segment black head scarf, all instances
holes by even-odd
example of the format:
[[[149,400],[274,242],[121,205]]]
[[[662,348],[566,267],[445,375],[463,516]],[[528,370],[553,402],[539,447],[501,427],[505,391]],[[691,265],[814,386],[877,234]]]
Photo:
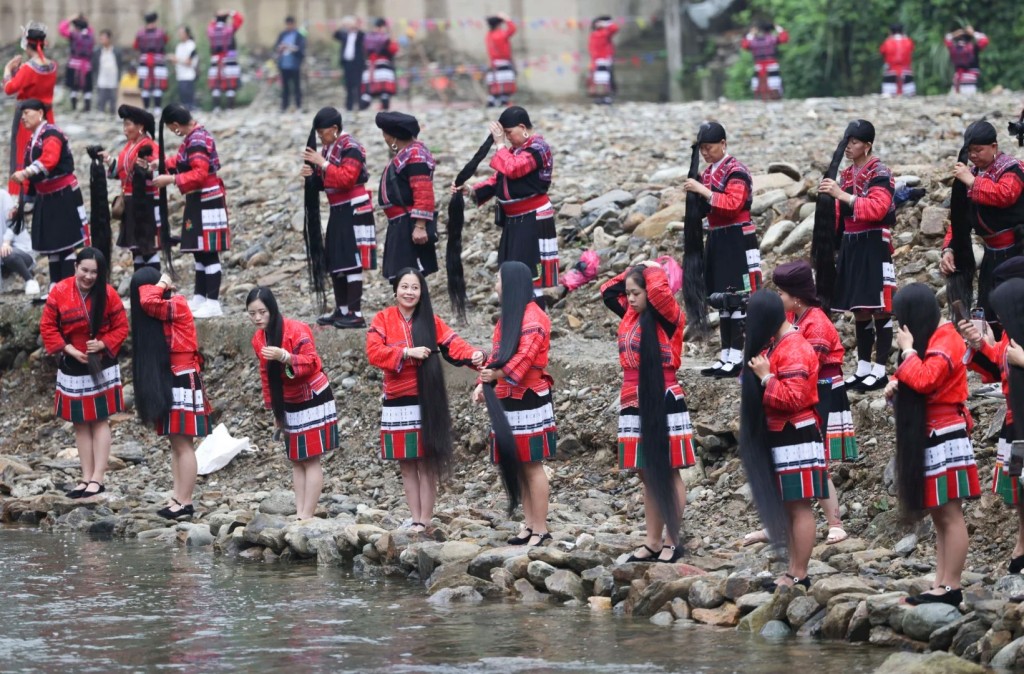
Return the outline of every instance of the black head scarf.
[[[404,113],[387,111],[389,112],[380,112],[376,115],[375,122],[376,126],[389,135],[400,140],[408,140],[418,137],[420,131],[420,127],[416,118]]]
[[[498,120],[499,124],[504,128],[511,128],[517,126],[522,125],[528,129],[532,129],[532,124],[529,116],[526,110],[520,106],[511,106],[503,111]]]

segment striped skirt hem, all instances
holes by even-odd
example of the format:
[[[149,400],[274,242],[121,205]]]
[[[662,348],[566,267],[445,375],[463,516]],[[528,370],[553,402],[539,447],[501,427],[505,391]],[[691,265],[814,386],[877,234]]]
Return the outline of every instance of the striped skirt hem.
[[[526,463],[541,461],[555,456],[557,441],[557,433],[550,390],[542,396],[533,391],[527,391],[522,399],[502,398],[501,402],[515,438],[519,462]],[[492,431],[491,436],[492,461],[498,464],[498,450]]]
[[[991,491],[1000,496],[1006,505],[1017,506],[1024,500],[1024,489],[1020,477],[1009,475],[1008,468],[1012,448],[1013,424],[1008,424],[1004,422],[998,440],[996,460],[991,487]]]
[[[116,361],[104,362],[97,383],[88,372],[86,366],[77,362],[71,364],[68,357],[63,357],[58,370],[54,406],[55,415],[66,421],[74,423],[88,423],[104,420],[124,410],[120,368]]]
[[[340,439],[335,401],[332,388],[328,385],[311,399],[301,403],[285,403],[285,443],[288,459],[292,461],[301,461],[319,456],[340,446]]]
[[[173,435],[183,435],[193,437],[204,437],[210,433],[210,408],[200,373],[195,370],[175,374],[172,385],[172,406],[166,418],[156,424],[156,431],[160,436]]]
[[[982,493],[972,444],[965,425],[958,425],[932,433],[928,439],[925,454],[925,485],[924,508],[928,509],[942,506],[952,500],[977,498]]]
[[[693,430],[684,395],[666,391],[666,411],[669,441],[670,465],[674,468],[683,468],[695,465],[696,461],[692,440]],[[643,442],[641,436],[641,419],[638,407],[628,407],[620,410],[618,429],[618,446],[619,468],[623,470],[638,470],[644,468]]]
[[[829,462],[842,461],[856,461],[860,458],[858,444],[854,430],[852,414],[843,378],[839,375],[830,383],[818,383],[819,402],[818,409],[819,417],[825,421],[825,441],[826,457]]]
[[[418,396],[407,396],[383,401],[381,412],[380,447],[382,460],[404,460],[424,458],[425,453],[421,444],[421,412]]]
[[[828,480],[824,448],[818,426],[813,422],[797,427],[787,423],[781,431],[768,431],[768,443],[772,450],[775,472],[783,500],[790,501],[827,498],[828,494]]]

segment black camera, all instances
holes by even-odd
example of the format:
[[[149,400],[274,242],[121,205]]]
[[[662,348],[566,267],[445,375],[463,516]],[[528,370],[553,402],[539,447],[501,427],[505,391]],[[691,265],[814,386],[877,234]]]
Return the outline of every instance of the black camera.
[[[725,292],[712,293],[708,299],[708,304],[720,312],[724,312],[745,311],[749,300],[749,291],[738,291],[734,288],[729,287]]]
[[[89,156],[92,160],[96,160],[100,159],[100,153],[104,150],[103,146],[99,145],[89,145],[86,149]]]
[[[1010,134],[1016,137],[1019,147],[1024,146],[1024,109],[1022,109],[1019,119],[1015,122],[1011,121],[1008,125],[1008,130]]]

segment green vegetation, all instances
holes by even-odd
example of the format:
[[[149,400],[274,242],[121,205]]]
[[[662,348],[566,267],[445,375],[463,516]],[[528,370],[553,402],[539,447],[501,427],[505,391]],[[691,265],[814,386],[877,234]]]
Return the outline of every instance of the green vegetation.
[[[982,88],[988,89],[998,85],[1015,90],[1024,89],[1024,59],[1020,47],[1024,40],[1024,5],[1018,0],[857,0],[749,0],[747,9],[735,15],[739,25],[749,25],[763,17],[785,27],[790,33],[790,42],[780,48],[780,63],[787,97],[839,96],[862,95],[880,91],[882,63],[878,48],[887,35],[890,23],[902,22],[908,35],[915,41],[914,71],[919,94],[939,94],[950,90],[951,68],[942,37],[959,26],[970,25],[989,36],[990,46],[981,52]],[[729,69],[725,94],[731,98],[750,98],[749,81],[753,66],[748,53]]]

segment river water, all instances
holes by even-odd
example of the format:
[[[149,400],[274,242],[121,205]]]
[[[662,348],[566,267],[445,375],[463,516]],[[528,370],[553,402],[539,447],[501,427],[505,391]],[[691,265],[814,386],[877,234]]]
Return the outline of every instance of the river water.
[[[177,671],[311,672],[464,673],[574,672],[629,674],[660,672],[701,672],[786,673],[813,671],[871,672],[888,654],[885,650],[833,642],[791,639],[772,644],[757,636],[702,627],[655,627],[647,622],[579,609],[496,602],[440,608],[428,604],[420,585],[405,581],[370,581],[353,577],[347,570],[303,565],[245,563],[153,542],[95,540],[83,535],[57,535],[27,529],[1,528],[0,533],[0,581],[1,585],[0,672],[96,672]]]

